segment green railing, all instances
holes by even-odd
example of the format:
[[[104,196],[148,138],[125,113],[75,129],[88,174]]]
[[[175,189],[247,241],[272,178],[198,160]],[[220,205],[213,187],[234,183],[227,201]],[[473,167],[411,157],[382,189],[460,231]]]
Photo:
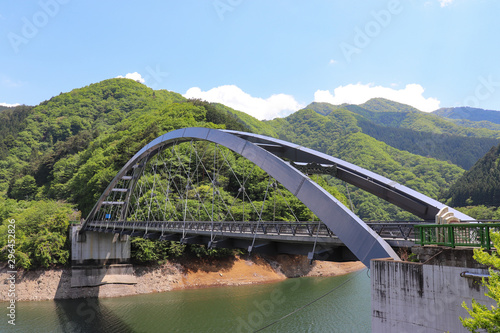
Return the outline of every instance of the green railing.
[[[415,225],[416,244],[425,245],[436,245],[452,247],[462,246],[469,247],[480,247],[490,250],[492,247],[490,236],[490,232],[500,232],[500,223],[462,223],[460,224],[425,224]]]

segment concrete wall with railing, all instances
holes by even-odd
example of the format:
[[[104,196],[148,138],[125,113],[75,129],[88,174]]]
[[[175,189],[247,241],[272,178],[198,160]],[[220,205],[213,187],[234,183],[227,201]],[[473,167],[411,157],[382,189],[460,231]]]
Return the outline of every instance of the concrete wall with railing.
[[[484,295],[488,290],[483,286],[481,277],[474,277],[488,274],[488,270],[473,260],[471,249],[441,249],[434,247],[431,251],[421,248],[419,255],[426,258],[427,262],[409,262],[380,259],[371,261],[372,302],[372,332],[399,333],[409,332],[413,333],[424,332],[468,332],[461,324],[460,317],[468,317],[468,312],[461,306],[464,301],[470,308],[472,299],[487,305],[493,304],[492,300]]]

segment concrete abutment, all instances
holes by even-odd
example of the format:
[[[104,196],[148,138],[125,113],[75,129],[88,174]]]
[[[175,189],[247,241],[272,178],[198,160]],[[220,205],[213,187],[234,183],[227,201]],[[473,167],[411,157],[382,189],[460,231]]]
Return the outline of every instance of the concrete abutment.
[[[135,284],[136,280],[130,260],[130,239],[128,235],[123,236],[113,233],[105,233],[88,231],[83,234],[79,234],[81,226],[77,225],[70,228],[72,273],[71,282],[71,287],[92,287],[107,284]]]
[[[426,262],[417,262],[395,261],[391,259],[376,259],[371,261],[372,307],[372,332],[413,332],[468,332],[461,324],[460,317],[469,318],[467,311],[461,306],[464,301],[470,309],[472,299],[487,305],[493,304],[492,300],[484,295],[487,291],[480,277],[475,277],[489,274],[486,267],[477,263],[472,257],[473,249],[458,249],[431,247],[417,247],[412,250]],[[464,272],[470,273],[465,275],[470,277],[464,277]]]

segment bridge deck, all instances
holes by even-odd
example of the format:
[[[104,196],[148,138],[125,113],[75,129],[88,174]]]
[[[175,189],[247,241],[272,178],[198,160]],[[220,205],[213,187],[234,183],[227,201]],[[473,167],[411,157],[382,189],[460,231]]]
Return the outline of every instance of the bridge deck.
[[[221,222],[199,221],[164,221],[158,222],[130,221],[126,222],[112,221],[92,221],[87,224],[87,230],[101,232],[111,232],[148,238],[173,239],[167,235],[178,234],[182,235],[180,239],[190,236],[201,236],[219,239],[231,238],[238,239],[252,239],[278,242],[311,244],[315,243],[333,246],[342,246],[343,242],[322,223],[312,221],[306,222],[258,222],[254,221],[246,222]],[[392,246],[397,247],[409,247],[415,244],[414,226],[418,222],[370,222],[366,224]]]

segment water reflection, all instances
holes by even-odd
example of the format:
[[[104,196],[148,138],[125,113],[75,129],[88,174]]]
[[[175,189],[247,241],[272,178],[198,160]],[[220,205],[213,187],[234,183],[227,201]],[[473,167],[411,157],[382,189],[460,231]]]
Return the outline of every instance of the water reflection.
[[[85,333],[90,332],[101,333],[112,333],[116,332],[131,333],[135,332],[122,319],[118,317],[105,305],[97,298],[89,298],[77,300],[58,300],[54,301],[56,306],[56,312],[59,322],[59,326],[62,332],[67,333]]]

